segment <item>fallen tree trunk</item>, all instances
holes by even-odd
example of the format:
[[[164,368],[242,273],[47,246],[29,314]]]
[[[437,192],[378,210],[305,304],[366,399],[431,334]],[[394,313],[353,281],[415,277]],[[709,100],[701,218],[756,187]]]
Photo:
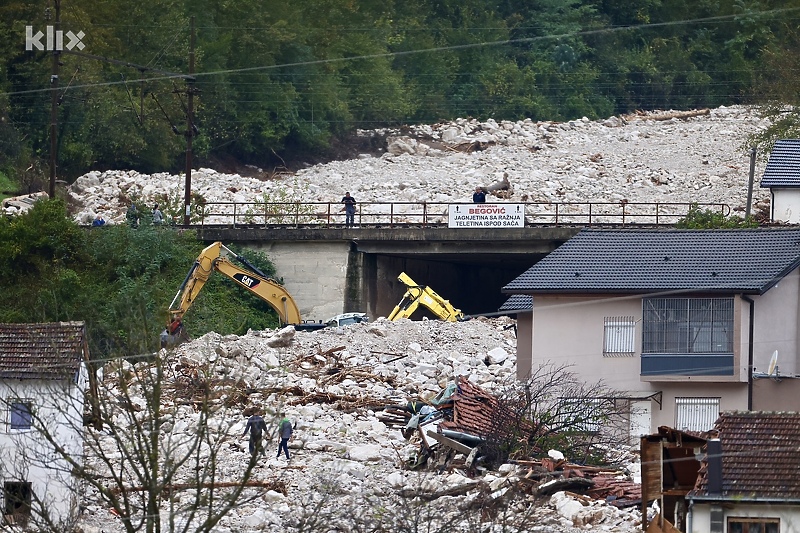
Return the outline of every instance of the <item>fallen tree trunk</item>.
[[[458,496],[463,495],[476,488],[482,484],[479,482],[472,483],[468,483],[433,492],[427,492],[410,489],[404,489],[399,492],[401,496],[408,498],[419,498],[426,501],[432,501],[444,496]]]
[[[245,482],[222,482],[197,484],[191,483],[165,485],[162,489],[162,494],[169,494],[176,491],[183,490],[217,488],[231,488],[240,486],[264,488],[278,492],[287,495],[286,484],[282,481],[258,481],[253,480]],[[152,487],[138,486],[136,487],[125,487],[121,488],[117,487],[113,488],[112,492],[116,493],[129,492],[138,492],[149,491]]]
[[[669,120],[674,118],[679,119],[692,118],[690,117],[709,115],[710,113],[710,109],[703,109],[699,110],[681,111],[676,111],[653,115],[637,114],[626,118],[636,118],[640,119],[662,121]]]

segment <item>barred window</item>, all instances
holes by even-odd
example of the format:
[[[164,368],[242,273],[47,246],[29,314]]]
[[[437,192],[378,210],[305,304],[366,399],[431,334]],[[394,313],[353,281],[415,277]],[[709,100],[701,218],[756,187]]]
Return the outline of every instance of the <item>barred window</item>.
[[[606,317],[604,320],[604,356],[633,356],[635,351],[635,320],[633,316],[622,316],[618,317]]]
[[[733,315],[734,303],[733,298],[644,298],[643,303],[643,338],[642,353],[692,354],[697,353],[722,353],[729,354],[733,352]]]
[[[680,430],[699,431],[707,431],[712,429],[719,416],[720,401],[720,397],[676,397],[676,423],[675,427]]]
[[[608,399],[594,398],[561,398],[558,406],[555,410],[556,418],[560,431],[566,431],[595,434],[601,430],[613,409],[613,404]]]

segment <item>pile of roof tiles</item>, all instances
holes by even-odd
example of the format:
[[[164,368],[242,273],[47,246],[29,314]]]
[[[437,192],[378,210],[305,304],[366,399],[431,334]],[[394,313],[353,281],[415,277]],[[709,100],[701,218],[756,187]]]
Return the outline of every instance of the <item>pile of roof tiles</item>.
[[[573,464],[561,458],[546,457],[540,460],[512,461],[518,465],[529,468],[527,475],[521,477],[521,483],[538,495],[548,495],[563,490],[581,493],[596,499],[603,500],[618,508],[632,507],[641,504],[641,485],[632,481],[627,475],[607,468]],[[437,408],[436,416],[443,418],[438,424],[437,432],[447,435],[457,434],[456,439],[468,445],[473,445],[500,430],[502,425],[497,422],[506,418],[508,408],[494,395],[472,383],[465,376],[458,376],[453,384],[431,401]],[[388,409],[386,422],[392,421],[396,425],[404,424],[411,416],[413,409],[399,408]]]

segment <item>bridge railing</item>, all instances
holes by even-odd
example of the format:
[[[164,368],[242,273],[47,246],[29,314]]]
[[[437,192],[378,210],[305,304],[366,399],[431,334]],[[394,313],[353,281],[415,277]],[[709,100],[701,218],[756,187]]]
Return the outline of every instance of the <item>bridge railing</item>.
[[[571,226],[620,225],[673,225],[681,218],[686,216],[692,206],[726,215],[730,215],[730,206],[719,203],[682,203],[666,202],[642,203],[621,201],[617,202],[506,202],[525,207],[525,225],[567,225]],[[343,206],[337,202],[208,202],[199,207],[200,225],[254,226],[315,227],[336,227],[344,225],[345,217]],[[374,227],[406,227],[410,226],[433,227],[447,226],[450,205],[472,206],[470,203],[424,202],[360,202],[356,205],[355,224]]]

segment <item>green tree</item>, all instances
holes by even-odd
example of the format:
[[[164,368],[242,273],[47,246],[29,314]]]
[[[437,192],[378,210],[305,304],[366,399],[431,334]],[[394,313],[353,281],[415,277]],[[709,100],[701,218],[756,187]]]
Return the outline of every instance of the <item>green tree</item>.
[[[87,229],[79,227],[69,219],[64,203],[60,200],[38,201],[29,212],[20,216],[0,218],[0,288],[15,305],[0,308],[0,322],[41,322],[78,320],[86,322],[91,352],[106,357],[153,352],[159,345],[159,334],[167,322],[168,307],[183,279],[204,245],[190,232],[176,232],[146,224],[136,229],[123,225]],[[244,334],[249,329],[264,329],[278,326],[278,316],[268,305],[229,280],[213,276],[186,317],[189,334],[201,335],[211,330],[224,334]],[[264,255],[253,252],[239,252],[271,277],[275,269]]]

